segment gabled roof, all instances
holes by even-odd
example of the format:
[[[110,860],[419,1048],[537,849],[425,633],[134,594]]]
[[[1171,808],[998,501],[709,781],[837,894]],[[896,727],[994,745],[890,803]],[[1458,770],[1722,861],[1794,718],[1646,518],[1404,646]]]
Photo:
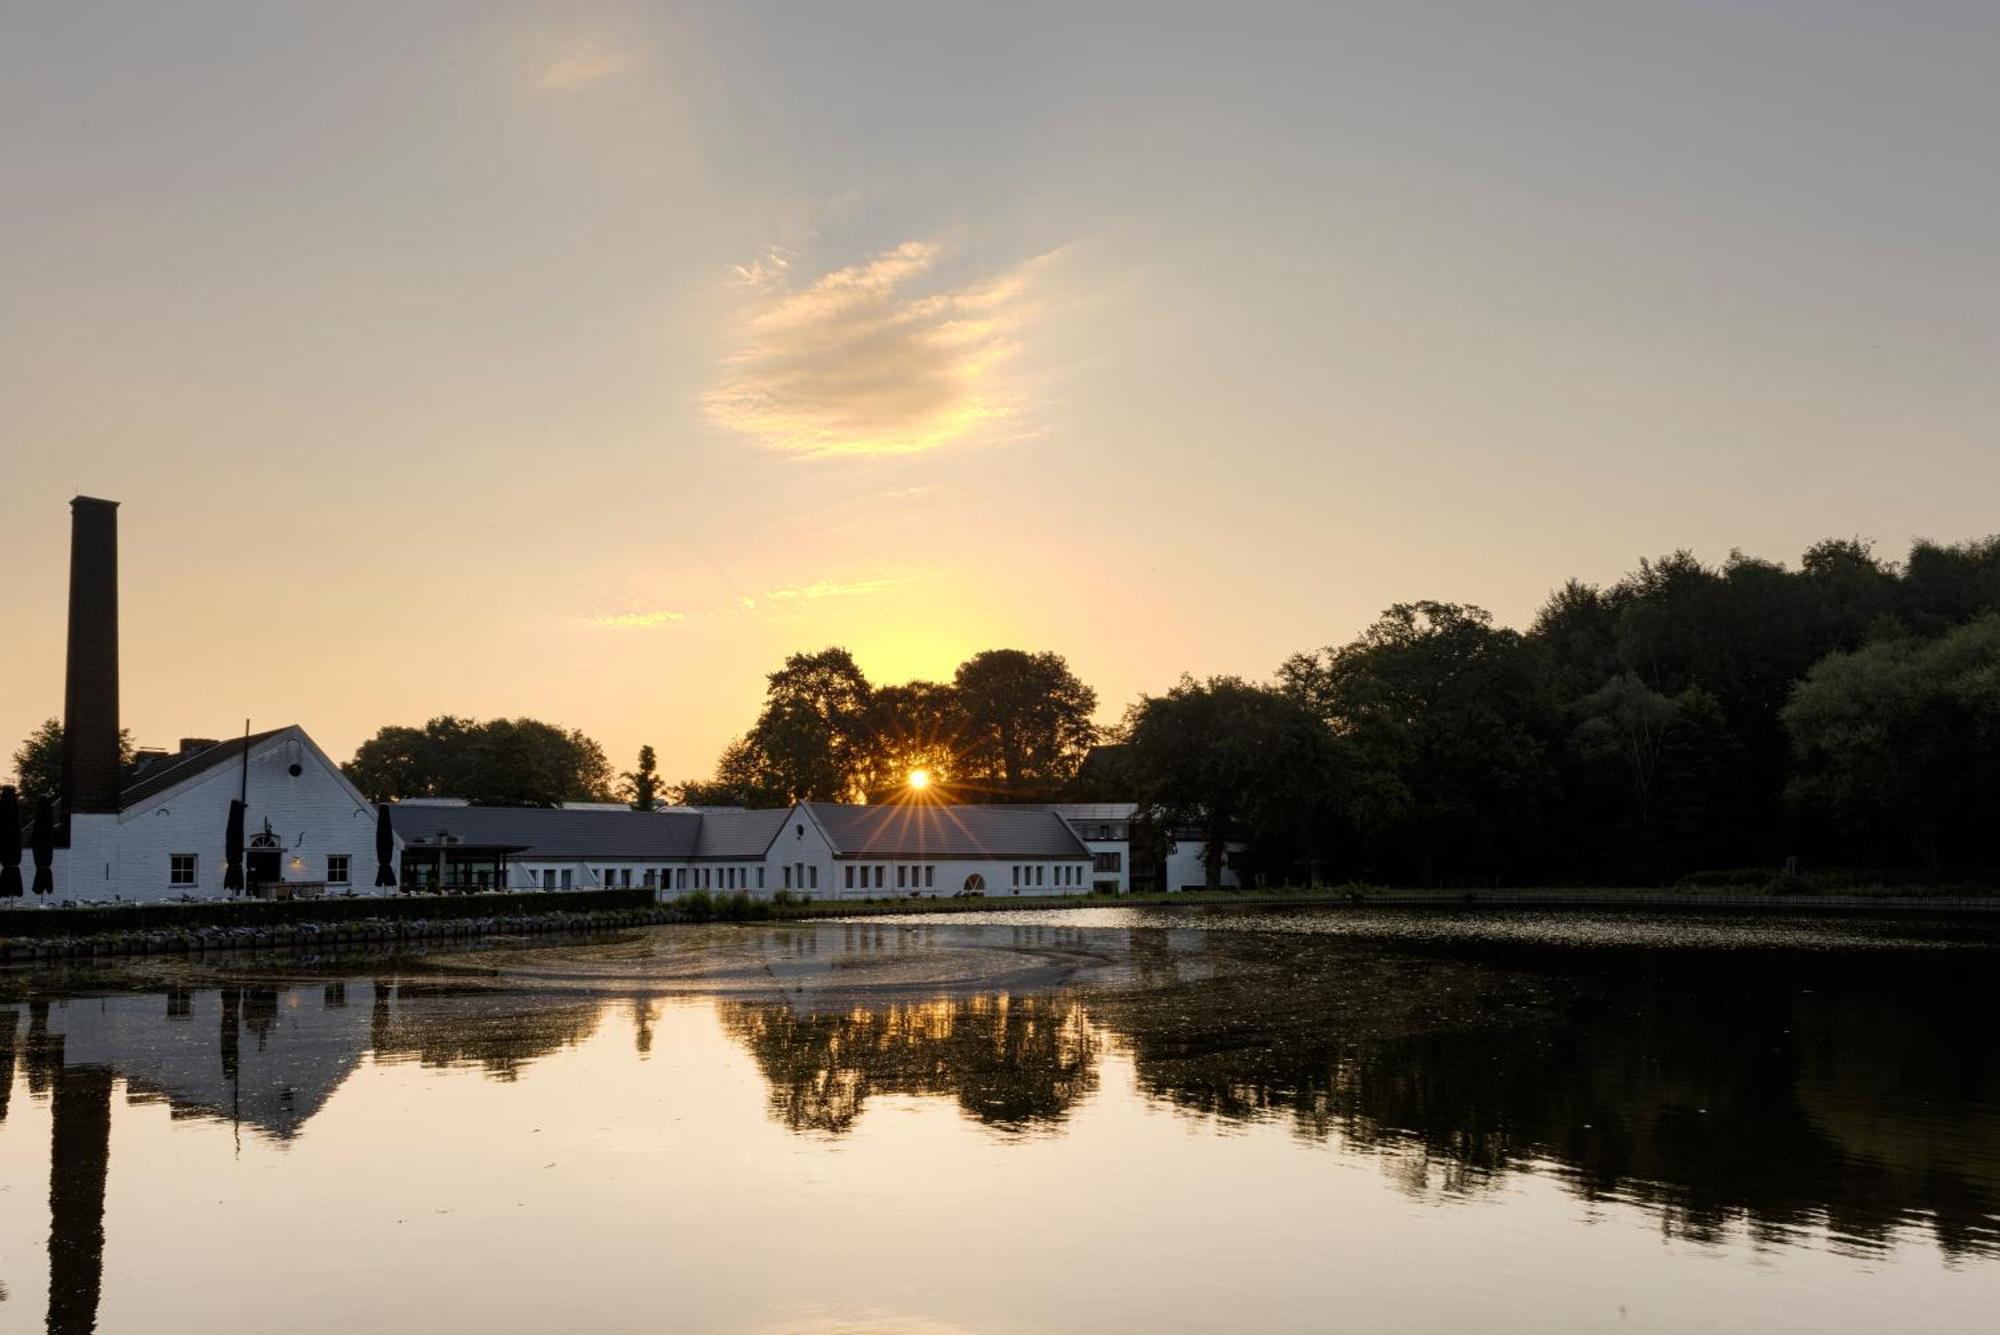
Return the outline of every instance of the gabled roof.
[[[290,729],[274,729],[219,743],[193,751],[155,759],[129,784],[120,791],[120,808],[128,809],[159,793],[225,765],[239,763],[246,751]]]
[[[708,811],[699,813],[699,829],[694,854],[695,858],[712,859],[738,858],[749,859],[762,858],[791,816],[790,808],[756,810]]]
[[[390,807],[392,827],[404,841],[432,843],[442,831],[464,846],[520,848],[516,856],[527,859],[643,858],[684,859],[693,856],[703,817],[691,813],[399,804]]]
[[[803,804],[826,833],[838,856],[954,859],[985,858],[1086,859],[1092,855],[1066,823],[1051,810],[1020,807],[939,805],[919,803],[862,806],[812,802]]]

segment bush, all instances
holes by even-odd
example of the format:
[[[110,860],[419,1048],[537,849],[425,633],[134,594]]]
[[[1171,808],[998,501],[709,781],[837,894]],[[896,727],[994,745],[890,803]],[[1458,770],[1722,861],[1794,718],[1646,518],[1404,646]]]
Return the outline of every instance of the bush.
[[[717,909],[715,901],[706,889],[698,889],[678,900],[676,905],[692,922],[705,923],[715,919]]]

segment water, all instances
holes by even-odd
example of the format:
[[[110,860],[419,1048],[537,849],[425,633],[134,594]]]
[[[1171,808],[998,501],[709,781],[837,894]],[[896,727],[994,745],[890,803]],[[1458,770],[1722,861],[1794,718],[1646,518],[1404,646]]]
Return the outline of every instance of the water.
[[[153,964],[0,977],[0,1330],[1030,1332],[1242,1329],[1408,1331],[1989,1331],[2000,1292],[2000,953],[1976,923],[1377,910],[1242,914],[1088,910],[747,928],[671,929],[545,947],[518,943],[420,958]]]

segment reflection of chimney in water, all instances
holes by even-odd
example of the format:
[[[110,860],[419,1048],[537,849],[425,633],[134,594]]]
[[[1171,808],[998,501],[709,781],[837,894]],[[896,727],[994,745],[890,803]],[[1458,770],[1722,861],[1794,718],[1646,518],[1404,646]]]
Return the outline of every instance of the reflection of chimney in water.
[[[36,1095],[45,1094],[50,1087],[54,1073],[60,1070],[65,1046],[63,1036],[49,1030],[49,1003],[44,999],[29,1002],[29,1021],[24,1050],[30,1093]]]
[[[61,788],[64,813],[116,813],[119,809],[120,785],[118,605],[117,600],[117,503],[81,496],[72,501],[72,540]]]
[[[232,1082],[237,1078],[239,1066],[240,1022],[240,991],[233,988],[223,988],[220,992],[220,1052],[223,1076]]]
[[[103,1225],[110,1131],[112,1072],[102,1067],[65,1068],[56,1075],[52,1109],[47,1335],[87,1335],[95,1330],[101,1287],[105,1237]]]
[[[0,1123],[4,1123],[8,1108],[15,1071],[15,1038],[19,1025],[19,1011],[10,1009],[0,1015]]]

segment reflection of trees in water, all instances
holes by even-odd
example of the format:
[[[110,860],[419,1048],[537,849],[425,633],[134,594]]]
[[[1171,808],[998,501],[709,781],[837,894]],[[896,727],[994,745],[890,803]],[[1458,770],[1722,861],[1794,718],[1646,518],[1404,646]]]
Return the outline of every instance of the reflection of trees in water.
[[[1991,1041],[2000,1001],[1979,978],[1991,965],[1978,957],[1614,954],[1537,959],[1549,973],[1441,955],[1298,946],[1286,979],[1261,969],[1203,984],[1105,998],[1093,1014],[1131,1047],[1143,1090],[1176,1105],[1228,1120],[1287,1115],[1302,1135],[1393,1153],[1396,1175],[1414,1190],[1475,1191],[1536,1160],[1549,1160],[1579,1196],[1634,1199],[1656,1209],[1670,1234],[1707,1240],[1738,1223],[1765,1237],[1816,1226],[1870,1244],[1922,1216],[1947,1251],[2000,1252],[2000,1131],[1990,1111],[2000,1099],[2000,1072]]]
[[[1096,1087],[1095,1039],[1080,1005],[1064,997],[987,997],[888,1004],[833,1013],[802,1013],[781,1002],[724,1001],[718,1004],[725,1029],[749,1048],[770,1086],[771,1114],[792,1129],[842,1134],[851,1128],[872,1095],[927,1095],[953,1097],[967,1114],[993,1126],[1013,1129],[1063,1119],[1076,1101]]]
[[[531,1061],[585,1041],[595,1030],[600,1010],[599,999],[558,1000],[466,987],[405,982],[396,987],[382,978],[374,982],[370,1045],[379,1060],[391,1062],[413,1060],[424,1066],[480,1065],[491,1078],[512,1082]]]

